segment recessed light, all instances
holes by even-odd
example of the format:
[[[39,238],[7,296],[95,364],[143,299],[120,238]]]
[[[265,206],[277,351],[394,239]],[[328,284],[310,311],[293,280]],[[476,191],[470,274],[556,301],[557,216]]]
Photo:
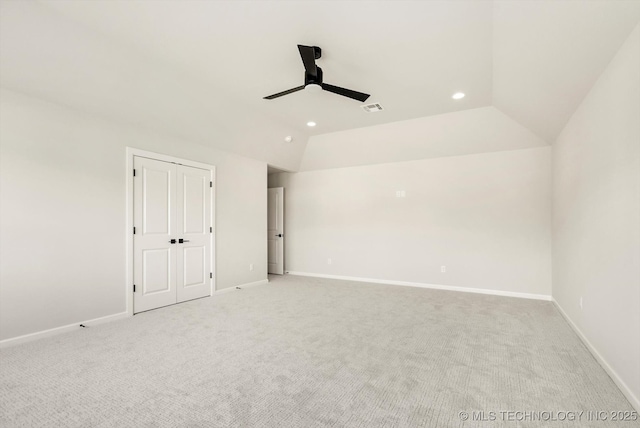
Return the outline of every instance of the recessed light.
[[[316,122],[310,121],[308,123],[307,121],[307,126],[311,127],[315,127],[316,126]]]
[[[461,99],[465,97],[465,94],[461,92],[458,92],[454,94],[453,93],[452,98],[457,100]]]

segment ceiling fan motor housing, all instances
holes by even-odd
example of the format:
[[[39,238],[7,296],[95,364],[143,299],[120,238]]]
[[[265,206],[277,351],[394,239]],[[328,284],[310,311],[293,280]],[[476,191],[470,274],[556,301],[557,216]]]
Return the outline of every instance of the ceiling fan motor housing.
[[[306,72],[305,73],[305,86],[309,85],[310,84],[314,84],[321,85],[323,82],[323,73],[321,68],[320,67],[316,67],[316,76],[313,75]]]

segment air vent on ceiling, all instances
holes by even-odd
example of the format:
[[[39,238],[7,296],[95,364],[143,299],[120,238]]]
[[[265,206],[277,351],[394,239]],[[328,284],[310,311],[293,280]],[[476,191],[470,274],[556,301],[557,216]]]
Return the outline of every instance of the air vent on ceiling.
[[[382,105],[378,103],[374,103],[372,104],[368,104],[361,107],[367,112],[375,112],[382,111],[383,109]]]

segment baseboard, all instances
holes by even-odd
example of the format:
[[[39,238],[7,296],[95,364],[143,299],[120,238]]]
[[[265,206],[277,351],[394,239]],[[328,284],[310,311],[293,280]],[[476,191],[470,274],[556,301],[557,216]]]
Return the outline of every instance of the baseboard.
[[[627,399],[637,412],[640,412],[640,401],[612,367],[608,363],[597,350],[578,327],[563,309],[557,301],[553,298],[553,302],[563,317],[571,327],[594,357],[607,373],[625,396]]]
[[[238,288],[249,288],[261,285],[267,284],[269,281],[268,279],[264,279],[262,280],[256,281],[235,286],[225,288],[220,290],[216,290],[213,295],[216,295],[226,293],[237,289]]]
[[[113,321],[131,316],[128,312],[124,312],[116,314],[71,324],[33,333],[3,340],[0,341],[0,349],[60,334],[77,330],[81,324],[87,326],[93,326]],[[242,288],[249,288],[269,283],[267,279],[256,281],[236,286]],[[236,287],[231,287],[224,289],[215,291],[214,294],[215,295],[236,290]]]
[[[261,280],[237,286],[237,287],[244,288],[248,288],[257,286],[262,285],[268,284],[269,280],[268,279],[264,279],[262,280]]]
[[[481,289],[455,286],[432,284],[411,282],[390,280],[386,280],[346,276],[320,274],[292,271],[286,272],[291,275],[343,280],[393,285],[407,286],[414,287],[432,289],[463,292],[512,297],[540,300],[551,301],[552,297],[549,295],[534,294],[487,289]]]
[[[7,339],[0,341],[0,348],[4,348],[44,338],[49,337],[79,329],[81,324],[87,326],[93,326],[125,318],[131,316],[128,312],[119,313],[85,321],[81,321],[71,324],[29,334]]]

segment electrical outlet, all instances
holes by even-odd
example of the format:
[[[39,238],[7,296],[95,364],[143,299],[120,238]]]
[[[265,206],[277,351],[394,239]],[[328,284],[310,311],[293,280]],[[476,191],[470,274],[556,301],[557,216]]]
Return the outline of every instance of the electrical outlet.
[[[399,198],[405,198],[406,196],[406,191],[404,190],[400,190],[396,191],[396,197]]]
[[[441,268],[441,273],[445,273],[446,271],[446,266],[442,265]]]
[[[254,267],[254,266],[253,264],[249,264],[249,271],[253,271]]]
[[[332,264],[332,259],[330,258],[327,259],[327,264],[330,265]]]

